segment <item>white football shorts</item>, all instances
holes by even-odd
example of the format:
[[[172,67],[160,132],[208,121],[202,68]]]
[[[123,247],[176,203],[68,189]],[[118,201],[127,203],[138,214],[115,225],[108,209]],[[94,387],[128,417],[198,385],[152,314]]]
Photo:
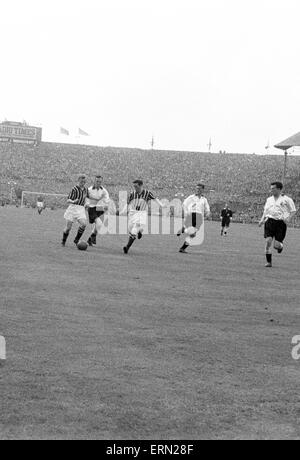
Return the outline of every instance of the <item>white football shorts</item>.
[[[148,213],[147,211],[131,211],[129,212],[128,221],[128,225],[129,233],[133,236],[137,236],[137,235],[139,231],[144,230],[147,225],[147,221]]]
[[[75,205],[70,205],[67,209],[64,215],[64,217],[66,220],[74,223],[75,221],[82,220],[87,220],[85,208],[83,206]]]

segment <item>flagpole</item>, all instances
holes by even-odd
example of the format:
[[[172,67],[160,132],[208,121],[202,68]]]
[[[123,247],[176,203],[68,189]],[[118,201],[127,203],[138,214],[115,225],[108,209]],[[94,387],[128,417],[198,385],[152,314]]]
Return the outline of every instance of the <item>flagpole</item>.
[[[285,182],[287,174],[287,168],[288,156],[288,152],[289,151],[285,150],[284,155],[284,165],[283,176],[282,181],[284,185],[285,183]]]
[[[154,139],[154,135],[152,135],[151,144],[151,148],[153,152],[154,149],[155,142]]]
[[[210,137],[208,145],[208,152],[211,153],[212,144],[212,140]]]

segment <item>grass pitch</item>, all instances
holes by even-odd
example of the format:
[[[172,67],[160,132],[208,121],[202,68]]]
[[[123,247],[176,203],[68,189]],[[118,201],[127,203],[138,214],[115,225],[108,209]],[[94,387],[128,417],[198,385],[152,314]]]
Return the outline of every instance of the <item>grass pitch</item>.
[[[299,231],[290,229],[283,255],[274,257],[274,269],[264,269],[264,243],[261,230],[254,226],[233,225],[228,239],[219,237],[219,224],[207,223],[205,244],[186,255],[178,253],[179,243],[176,237],[148,236],[136,244],[129,256],[122,254],[122,247],[127,240],[126,236],[106,236],[93,248],[84,253],[77,250],[71,242],[66,248],[59,247],[64,213],[47,211],[39,217],[34,210],[1,209],[0,255],[1,265],[0,277],[1,299],[0,334],[7,338],[7,362],[0,367],[1,406],[0,417],[0,439],[236,439],[300,439],[299,415],[300,405],[298,390],[300,378],[300,364],[291,358],[292,337],[300,334],[299,317]]]

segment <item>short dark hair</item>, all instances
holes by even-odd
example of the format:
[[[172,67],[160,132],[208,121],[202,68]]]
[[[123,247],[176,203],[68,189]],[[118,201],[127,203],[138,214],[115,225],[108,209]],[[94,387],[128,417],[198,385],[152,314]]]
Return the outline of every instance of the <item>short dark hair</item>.
[[[143,181],[139,179],[137,180],[136,180],[132,183],[140,186],[143,186]]]
[[[102,178],[104,177],[99,174],[98,174],[94,177],[97,179],[101,179],[99,178],[104,179]]]
[[[283,185],[281,182],[277,181],[276,181],[272,183],[271,182],[271,186],[277,186],[275,187],[279,189],[282,190],[284,186]]]
[[[203,183],[199,183],[198,182],[197,187],[201,187],[201,188],[205,189],[205,185]]]

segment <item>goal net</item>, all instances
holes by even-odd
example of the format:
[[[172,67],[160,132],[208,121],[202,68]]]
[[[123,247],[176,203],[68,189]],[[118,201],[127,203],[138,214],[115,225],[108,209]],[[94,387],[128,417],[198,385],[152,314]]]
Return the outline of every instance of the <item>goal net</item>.
[[[37,206],[37,202],[43,202],[46,209],[52,209],[52,210],[60,208],[66,207],[68,195],[39,192],[23,191],[22,193],[21,206],[22,208],[26,207],[30,208],[34,208]]]

